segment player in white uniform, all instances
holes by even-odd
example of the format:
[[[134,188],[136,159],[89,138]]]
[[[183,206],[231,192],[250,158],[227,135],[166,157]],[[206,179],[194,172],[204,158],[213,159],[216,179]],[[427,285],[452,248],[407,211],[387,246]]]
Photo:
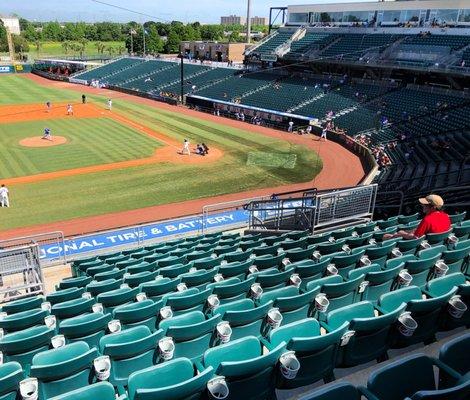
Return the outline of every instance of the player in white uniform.
[[[112,99],[108,99],[107,106],[108,106],[108,110],[110,110],[111,112],[112,108]]]
[[[0,203],[1,207],[10,207],[9,200],[9,191],[5,185],[3,183],[0,188]]]
[[[182,151],[181,149],[181,154],[185,154],[190,155],[190,143],[188,139],[184,139],[183,146]]]
[[[73,117],[74,111],[73,113],[73,108],[72,104],[68,104],[67,107],[67,115],[72,115]]]

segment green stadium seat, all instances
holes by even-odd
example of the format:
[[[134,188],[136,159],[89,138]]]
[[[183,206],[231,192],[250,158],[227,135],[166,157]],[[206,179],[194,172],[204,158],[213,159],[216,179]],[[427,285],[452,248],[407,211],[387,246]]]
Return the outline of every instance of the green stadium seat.
[[[249,275],[255,277],[257,283],[259,283],[263,289],[263,291],[267,291],[277,289],[286,286],[289,282],[290,278],[292,274],[292,269],[288,268],[286,271],[280,272],[277,269],[261,271],[261,272]]]
[[[101,312],[96,312],[79,316],[62,321],[59,325],[59,333],[65,336],[67,342],[70,343],[80,341],[86,342],[91,347],[97,347],[100,339],[105,334],[108,329],[108,324],[112,319],[111,314],[104,314]]]
[[[451,224],[461,223],[465,220],[467,212],[465,210],[464,212],[456,214],[449,215],[450,221],[451,219]]]
[[[97,302],[103,305],[105,311],[111,313],[118,306],[134,302],[136,298],[137,293],[139,292],[139,288],[132,289],[128,287],[123,287],[121,288],[102,293],[99,294],[96,298]]]
[[[316,246],[313,245],[306,248],[293,248],[285,251],[286,255],[284,256],[292,263],[310,259],[312,258],[313,254],[316,250]]]
[[[320,287],[315,288],[305,293],[301,293],[295,286],[289,286],[263,293],[260,299],[260,304],[264,304],[273,301],[273,307],[278,308],[283,318],[281,326],[289,323],[307,318],[311,315],[314,308],[315,298],[320,293]]]
[[[203,313],[199,311],[193,311],[188,313],[166,319],[160,322],[159,328],[165,332],[165,336],[171,338],[174,343],[174,358],[185,357],[195,361],[199,360],[202,356],[205,350],[211,347],[213,336],[217,325],[221,319],[221,315],[216,315],[210,319],[206,320]]]
[[[37,296],[33,297],[30,297],[9,302],[0,307],[0,312],[5,312],[10,315],[17,313],[34,309],[40,308],[42,303],[44,302],[44,298],[41,296]]]
[[[147,326],[136,326],[126,330],[104,336],[100,339],[99,346],[99,351],[101,355],[109,356],[111,363],[109,382],[116,387],[120,386],[127,387],[129,377],[132,373],[154,365],[154,361],[158,357],[157,353],[158,343],[163,336],[163,331],[161,330],[152,333]]]
[[[166,278],[162,278],[152,282],[148,282],[141,285],[140,288],[141,292],[145,293],[148,298],[154,301],[158,301],[162,299],[163,295],[170,293],[176,290],[178,286],[181,282],[181,278],[174,279]]]
[[[94,298],[80,298],[71,300],[60,303],[54,304],[51,309],[51,314],[56,316],[57,320],[62,320],[74,317],[83,314],[87,313],[92,312],[92,307],[95,302]]]
[[[28,371],[34,355],[42,351],[48,350],[51,344],[51,339],[55,334],[54,330],[43,325],[36,326],[8,334],[0,338],[0,352],[2,352],[4,362],[18,362],[27,373]]]
[[[116,396],[114,387],[108,382],[100,382],[93,384],[86,387],[77,389],[55,397],[50,400],[93,400],[97,399],[102,400],[116,400]],[[118,398],[121,399],[122,397]]]
[[[143,271],[145,272],[141,272],[134,274],[125,274],[124,277],[124,283],[128,285],[129,285],[130,288],[135,288],[139,287],[141,284],[148,282],[154,281],[158,273],[157,271],[151,272],[147,271]]]
[[[375,316],[375,308],[371,302],[363,301],[331,311],[327,315],[326,320],[327,330],[330,331],[337,329],[342,326],[345,322],[349,322],[349,330],[354,332],[346,343],[343,342],[339,350],[338,359],[338,366],[347,367],[351,367],[375,360],[381,361],[388,358],[389,340],[390,331],[405,307],[405,304],[386,314]]]
[[[214,373],[213,368],[210,367],[198,373],[192,362],[188,359],[184,358],[179,358],[134,373],[129,376],[128,395],[129,400],[184,400],[188,399],[195,400],[201,399],[201,395],[205,391],[208,381],[212,378]]]
[[[253,263],[257,268],[257,269],[261,271],[261,270],[270,268],[275,267],[280,267],[284,258],[285,258],[285,253],[280,253],[279,255],[273,256],[270,255],[260,256],[253,259]]]
[[[312,260],[308,260],[300,261],[293,263],[289,264],[289,267],[292,268],[294,273],[298,274],[302,281],[301,286],[302,289],[306,289],[309,282],[316,280],[322,277],[326,274],[326,270],[330,262],[330,258],[326,258],[318,262]]]
[[[302,397],[302,400],[338,400],[342,399],[355,400],[361,400],[363,391],[361,388],[357,388],[351,384],[347,382],[339,382],[317,390]]]
[[[51,304],[52,305],[70,300],[76,299],[80,297],[84,293],[85,289],[83,288],[78,288],[72,287],[72,288],[61,290],[51,293],[46,296],[46,301],[50,302]]]
[[[18,387],[24,376],[24,373],[20,364],[16,362],[8,362],[4,364],[0,364],[0,400],[16,400],[19,396],[19,392]]]
[[[280,242],[276,242],[278,243],[269,246],[264,243],[263,242],[261,246],[255,247],[252,249],[254,254],[258,257],[267,255],[274,256],[278,254],[278,250],[282,247],[281,246]]]
[[[436,340],[435,336],[439,326],[439,319],[443,310],[454,293],[451,291],[446,294],[433,298],[424,298],[421,290],[416,286],[408,286],[385,294],[380,297],[378,304],[378,309],[385,313],[391,312],[404,303],[406,303],[406,312],[410,313],[409,316],[416,321],[415,329],[394,330],[391,334],[391,347],[395,348],[399,348],[422,342],[427,344]]]
[[[131,274],[132,275],[141,273],[146,272],[154,272],[157,267],[157,266],[156,262],[151,263],[144,261],[139,264],[129,267],[125,268],[125,273]]]
[[[449,268],[447,273],[451,273],[462,272],[468,275],[470,263],[470,240],[458,242],[452,250],[444,250],[441,257],[444,262]]]
[[[39,400],[47,399],[90,385],[93,368],[93,361],[98,354],[96,349],[91,349],[85,342],[77,342],[55,349],[45,351],[35,355],[33,359],[30,373],[30,377],[38,379],[38,386]]]
[[[320,285],[320,292],[325,294],[329,302],[327,312],[352,304],[358,299],[360,286],[364,280],[364,274],[350,281],[344,281],[342,277],[338,275],[334,275],[312,281],[308,283],[306,288],[309,292]],[[320,319],[323,320],[326,313],[318,311],[315,315]]]
[[[254,278],[247,279],[240,282],[237,278],[230,278],[220,282],[207,285],[207,289],[208,288],[212,289],[212,293],[217,296],[221,304],[223,304],[238,300],[243,299],[247,297],[250,291],[251,285],[254,284],[255,280]]]
[[[350,254],[340,253],[335,253],[330,261],[330,263],[334,265],[338,270],[338,274],[345,278],[348,276],[349,272],[353,270],[360,265],[360,261],[365,252],[364,250]]]
[[[204,289],[206,285],[213,282],[215,277],[218,272],[218,268],[215,268],[207,270],[198,270],[194,272],[190,272],[186,274],[180,276],[182,283],[186,284],[187,287],[190,288]]]
[[[152,333],[156,330],[157,320],[160,310],[164,305],[163,301],[159,301],[155,302],[149,299],[146,299],[138,302],[119,306],[114,309],[113,314],[113,318],[120,321],[123,330],[137,326],[145,326],[149,328]]]
[[[250,259],[250,257],[253,253],[253,251],[251,250],[242,250],[244,251],[239,250],[231,253],[226,253],[224,256],[224,260],[228,262],[226,263],[240,262],[244,262]]]
[[[451,228],[450,230],[443,233],[429,234],[426,235],[426,241],[432,246],[444,244],[444,243],[453,230]]]
[[[291,389],[315,383],[319,380],[323,380],[326,383],[335,379],[334,374],[338,349],[343,335],[347,331],[348,323],[343,324],[343,326],[333,331],[321,335],[320,325],[317,320],[309,318],[289,323],[271,331],[268,338],[268,348],[274,348],[283,342],[287,343],[287,351],[294,351],[300,363],[300,368],[294,379],[286,379],[279,370],[277,373],[277,388],[282,389]]]
[[[390,292],[397,284],[398,280],[398,276],[403,267],[404,263],[393,268],[381,270],[379,264],[372,264],[367,267],[358,268],[349,272],[348,280],[353,280],[363,275],[365,276],[364,281],[364,286],[359,289],[362,290],[361,300],[366,300],[376,302],[382,294]]]
[[[99,294],[107,292],[118,289],[122,283],[121,279],[110,278],[100,281],[95,280],[86,286],[86,291],[90,293],[94,297],[98,296]],[[121,270],[116,270],[119,271]]]
[[[445,330],[449,330],[461,326],[470,327],[470,284],[466,281],[466,277],[460,273],[454,273],[438,278],[432,280],[428,282],[424,291],[429,296],[433,298],[439,297],[445,295],[450,292],[459,297],[451,300],[451,303],[446,311],[442,313],[440,321],[440,329]]]
[[[212,367],[216,375],[220,376],[228,389],[228,395],[225,399],[242,399],[253,400],[272,399],[275,395],[275,389],[274,372],[277,367],[278,361],[285,348],[285,342],[280,343],[277,347],[272,349],[268,353],[263,352],[263,347],[260,341],[255,337],[250,336],[225,343],[208,350],[204,353],[202,364],[205,368]],[[214,388],[215,393],[220,392],[220,388]],[[208,386],[208,391],[211,392],[211,381]]]
[[[398,223],[401,224],[408,224],[408,223],[417,221],[419,218],[419,213],[416,213],[414,214],[406,216],[404,215],[399,215],[398,218]]]
[[[331,242],[319,243],[316,248],[316,249],[322,256],[328,255],[342,251],[343,246],[347,243],[345,239],[342,239],[337,241]]]
[[[45,319],[49,314],[49,312],[40,308],[19,312],[18,313],[0,317],[0,328],[4,330],[5,333],[8,333],[18,331],[34,326],[41,325],[45,325]]]
[[[123,277],[125,273],[125,269],[121,270],[117,268],[112,269],[105,272],[99,273],[93,276],[93,280],[92,283],[97,282],[99,282],[111,279],[118,280],[122,280]]]
[[[221,264],[218,272],[226,279],[230,278],[235,277],[241,280],[245,279],[249,272],[249,268],[253,263],[253,259],[249,259],[246,261],[240,261],[230,262],[225,264]]]
[[[443,399],[462,400],[467,399],[470,392],[470,380],[467,380],[462,383],[458,381],[457,385],[447,389],[438,388],[433,368],[434,366],[438,367],[440,372],[445,371],[459,379],[460,375],[444,364],[422,354],[415,354],[395,361],[373,372],[368,379],[367,388],[371,393],[381,400],[390,400],[410,398],[414,400],[435,399],[445,400]]]
[[[385,263],[390,256],[392,250],[396,248],[396,244],[397,240],[393,240],[391,243],[385,244],[382,246],[371,247],[366,250],[365,254],[369,259],[372,263],[379,264],[382,268],[385,264]]]
[[[254,336],[260,338],[269,327],[267,323],[267,317],[268,313],[272,307],[272,302],[266,303],[256,308],[253,301],[249,299],[244,299],[222,305],[215,310],[220,316],[221,314],[223,320],[228,322],[232,330],[231,340],[234,340],[248,336]]]
[[[416,254],[419,248],[419,247],[423,240],[422,238],[415,238],[417,239],[401,240],[397,242],[397,246],[403,255],[413,254],[412,255]]]
[[[171,293],[163,296],[163,300],[167,307],[171,307],[174,317],[193,311],[198,311],[205,312],[207,307],[208,307],[207,302],[208,297],[212,294],[212,289],[206,289],[206,290],[195,292],[197,293],[192,293],[188,290],[180,292],[175,293]]]
[[[466,333],[443,344],[439,352],[439,360],[460,374],[467,377],[470,372],[470,359],[468,356],[468,350],[470,347],[470,333]],[[444,385],[444,387],[449,387],[455,379],[444,372],[439,375],[440,385]]]
[[[193,263],[188,263],[186,264],[179,264],[173,265],[169,267],[160,268],[158,271],[161,276],[165,278],[169,278],[172,279],[176,278],[180,275],[183,274],[188,273],[191,267],[193,267]]]
[[[465,240],[469,239],[470,231],[470,220],[464,222],[459,226],[455,226],[453,229],[453,234],[460,240]]]
[[[83,276],[81,277],[75,277],[63,279],[59,284],[57,288],[57,290],[62,290],[72,288],[79,288],[84,287],[89,284],[92,280],[92,277]]]

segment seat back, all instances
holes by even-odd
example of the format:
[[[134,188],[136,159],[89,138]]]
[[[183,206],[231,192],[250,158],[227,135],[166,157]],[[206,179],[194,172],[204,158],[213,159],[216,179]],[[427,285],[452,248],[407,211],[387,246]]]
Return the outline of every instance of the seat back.
[[[302,400],[337,400],[341,399],[356,400],[361,400],[361,394],[356,388],[356,387],[346,382],[342,382],[323,388],[319,389],[302,397]]]
[[[391,400],[402,399],[413,396],[414,393],[421,390],[435,390],[436,386],[434,376],[432,360],[423,354],[416,354],[414,355],[405,357],[391,363],[372,372],[368,380],[367,387],[371,392],[382,400]],[[414,379],[408,379],[411,375]]]

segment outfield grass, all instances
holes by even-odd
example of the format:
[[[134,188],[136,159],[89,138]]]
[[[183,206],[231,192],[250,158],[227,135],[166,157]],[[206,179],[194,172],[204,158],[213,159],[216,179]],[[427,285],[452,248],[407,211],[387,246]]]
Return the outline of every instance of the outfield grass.
[[[82,167],[150,157],[161,144],[155,139],[140,133],[109,118],[86,118],[78,119],[65,117],[48,121],[33,121],[4,124],[0,124],[0,179]],[[36,136],[41,136],[45,126],[50,128],[53,135],[67,137],[68,143],[58,146],[43,148],[30,148],[19,145],[21,139]]]
[[[211,164],[189,165],[158,164],[119,170],[82,175],[30,184],[19,184],[10,188],[12,204],[11,209],[0,209],[0,229],[4,229],[127,210],[249,190],[310,181],[322,169],[322,164],[316,153],[305,147],[235,128],[170,111],[158,109],[117,98],[113,103],[113,110],[150,128],[181,141],[187,137],[194,143],[205,142],[209,147],[214,146],[224,151],[223,158]],[[77,98],[77,92],[49,89],[46,98],[42,93],[43,89],[27,80],[27,87],[38,94],[32,97],[30,90],[17,90],[14,102],[21,103],[42,102],[51,96]],[[269,154],[270,162],[257,162],[253,165],[247,166],[249,152]],[[104,99],[98,96],[89,96],[90,101],[95,101],[100,105],[104,105]],[[0,94],[4,82],[12,77],[0,77]],[[284,164],[271,160],[291,160],[295,158],[295,163],[289,162]]]

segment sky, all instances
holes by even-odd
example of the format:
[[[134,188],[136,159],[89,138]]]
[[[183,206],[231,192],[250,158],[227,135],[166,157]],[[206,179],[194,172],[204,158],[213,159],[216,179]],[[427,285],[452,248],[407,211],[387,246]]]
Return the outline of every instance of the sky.
[[[65,21],[84,21],[88,22],[105,21],[127,22],[131,20],[139,22],[144,22],[148,20],[163,21],[179,20],[185,22],[199,21],[205,23],[219,23],[221,15],[246,15],[247,0],[103,0],[104,2],[131,9],[150,16],[140,16],[127,11],[121,10],[97,3],[92,0],[0,0],[0,15],[8,15],[14,13],[33,21],[48,21],[52,20]],[[289,4],[330,3],[345,2],[342,0],[252,0],[252,16],[269,17],[269,7],[280,6],[285,6]]]

